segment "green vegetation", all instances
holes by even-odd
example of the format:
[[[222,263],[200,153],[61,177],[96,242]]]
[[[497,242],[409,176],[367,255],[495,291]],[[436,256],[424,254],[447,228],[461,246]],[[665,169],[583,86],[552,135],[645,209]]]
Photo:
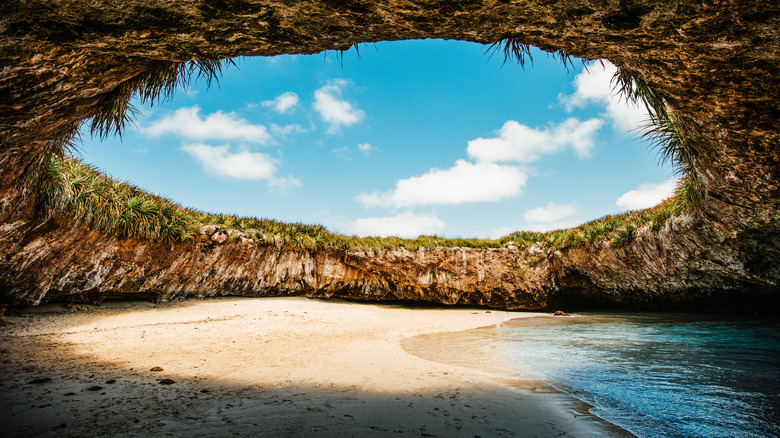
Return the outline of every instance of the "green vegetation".
[[[523,69],[527,59],[533,64],[533,58],[530,45],[522,42],[512,37],[507,37],[488,46],[485,53],[491,53],[490,58],[498,52],[502,54],[504,58],[503,63],[510,61],[516,61]],[[568,73],[569,67],[573,67],[573,58],[563,50],[559,50],[547,54],[553,58],[560,60]],[[587,64],[588,60],[582,60],[583,64]]]
[[[634,238],[647,237],[657,239],[668,220],[689,210],[687,196],[679,195],[689,190],[683,182],[677,196],[651,209],[607,216],[570,229],[547,232],[519,232],[497,239],[451,239],[435,236],[421,236],[415,239],[345,236],[332,233],[320,225],[290,224],[268,219],[244,218],[232,215],[206,213],[181,207],[166,198],[150,194],[132,185],[114,180],[74,158],[51,155],[45,167],[45,175],[40,207],[47,212],[67,212],[73,214],[89,226],[122,237],[134,237],[153,240],[166,239],[181,241],[201,235],[201,228],[212,225],[233,240],[248,239],[268,245],[313,249],[321,247],[333,247],[349,249],[382,250],[402,248],[412,251],[427,247],[462,247],[487,249],[511,246],[526,248],[537,243],[553,249],[571,246],[591,246],[610,240],[615,247],[626,247]]]
[[[499,239],[449,239],[436,236],[422,236],[412,239],[345,236],[331,233],[320,225],[288,224],[273,220],[209,214],[181,207],[169,200],[106,176],[90,166],[68,156],[77,143],[80,125],[72,126],[61,139],[49,143],[34,178],[36,185],[31,188],[40,194],[39,207],[43,213],[66,212],[74,215],[89,226],[118,236],[157,240],[166,239],[181,241],[199,236],[203,227],[212,226],[231,240],[248,239],[268,245],[312,249],[322,247],[374,250],[402,248],[412,251],[427,247],[497,248],[510,246],[526,248],[536,244],[552,249],[574,246],[584,247],[609,242],[615,247],[624,248],[637,239],[656,239],[672,217],[698,212],[704,200],[704,191],[695,170],[696,145],[688,139],[686,123],[668,107],[663,96],[653,90],[641,77],[627,69],[619,68],[614,78],[615,87],[627,100],[644,103],[650,114],[650,122],[643,134],[659,152],[660,161],[670,161],[682,178],[675,196],[650,209],[603,217],[574,228],[543,233],[517,232]],[[209,82],[219,76],[223,66],[233,61],[196,61],[182,62],[154,61],[144,71],[99,97],[91,127],[92,134],[103,137],[121,133],[134,111],[129,101],[136,93],[144,103],[170,99],[177,86],[186,86],[192,76],[204,77]],[[529,45],[507,38],[489,46],[488,51],[503,52],[504,61],[515,60],[523,66],[527,56],[532,61]],[[552,55],[561,59],[566,67],[572,59],[562,50]]]
[[[651,143],[651,147],[657,150],[660,162],[671,164],[682,181],[678,186],[675,196],[676,214],[690,214],[699,212],[704,202],[705,193],[700,179],[696,171],[695,162],[697,154],[697,146],[690,138],[686,121],[679,116],[668,106],[664,97],[659,93],[655,91],[637,74],[625,68],[618,68],[613,80],[615,88],[622,96],[632,102],[644,104],[648,111],[650,118],[648,123],[643,128],[642,138],[648,139]]]
[[[170,99],[178,86],[186,86],[192,77],[204,78],[209,84],[220,76],[223,66],[235,64],[230,60],[219,61],[215,60],[196,60],[186,62],[164,61],[152,61],[143,72],[120,84],[100,97],[97,105],[96,112],[92,119],[91,134],[105,138],[110,135],[121,135],[126,123],[131,120],[136,111],[130,103],[131,98],[136,95],[141,99],[142,103],[162,102]]]
[[[596,245],[602,242],[609,241],[614,247],[623,248],[636,239],[649,239],[656,240],[660,238],[660,233],[666,225],[670,219],[683,213],[685,208],[680,202],[679,197],[673,197],[654,207],[639,211],[633,211],[615,215],[608,215],[573,228],[551,231],[546,233],[518,232],[499,239],[503,246],[511,244],[518,247],[528,247],[538,242],[542,242],[552,249],[557,249],[570,246],[581,247]]]
[[[42,192],[41,208],[48,212],[60,211],[70,212],[94,228],[120,236],[156,239],[187,240],[200,234],[201,226],[214,225],[226,230],[235,231],[229,237],[255,239],[268,243],[313,248],[324,245],[330,234],[323,227],[300,224],[287,224],[271,220],[239,217],[230,215],[215,215],[181,207],[166,198],[150,194],[132,185],[117,181],[100,173],[95,169],[73,158],[51,155],[44,169],[46,177]]]
[[[641,137],[649,140],[653,148],[658,151],[660,162],[672,164],[676,173],[683,178],[675,196],[677,208],[675,214],[689,214],[698,212],[703,204],[705,193],[700,179],[696,172],[695,161],[697,154],[697,146],[690,138],[686,121],[675,113],[668,105],[664,96],[652,88],[642,76],[629,68],[619,67],[612,79],[614,91],[629,102],[643,104],[648,111],[649,121],[646,126],[642,127],[644,132]],[[524,68],[526,60],[533,62],[531,46],[511,37],[506,37],[488,46],[486,53],[491,52],[491,57],[497,53],[502,53],[505,62],[514,60]],[[560,60],[567,70],[573,65],[571,56],[561,49],[549,55]],[[582,60],[583,64],[587,66],[592,61]]]
[[[64,211],[72,213],[92,227],[121,236],[139,237],[153,239],[164,237],[176,240],[184,240],[195,236],[198,232],[186,211],[167,199],[149,194],[131,185],[119,182],[103,175],[95,169],[72,158],[62,158],[52,153],[44,168],[45,178],[41,195],[42,201],[41,205],[47,212]]]

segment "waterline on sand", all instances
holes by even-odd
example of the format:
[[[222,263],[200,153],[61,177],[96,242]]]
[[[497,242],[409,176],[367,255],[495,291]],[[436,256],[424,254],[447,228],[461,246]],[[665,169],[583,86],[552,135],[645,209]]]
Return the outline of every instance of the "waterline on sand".
[[[572,317],[545,317],[518,319],[489,328],[463,332],[423,335],[404,341],[408,351],[431,360],[478,370],[500,378],[530,382],[529,390],[546,385],[573,395],[592,407],[591,412],[639,436],[722,436],[759,437],[780,435],[778,411],[780,404],[780,323],[776,321],[702,315],[634,314],[585,314]]]

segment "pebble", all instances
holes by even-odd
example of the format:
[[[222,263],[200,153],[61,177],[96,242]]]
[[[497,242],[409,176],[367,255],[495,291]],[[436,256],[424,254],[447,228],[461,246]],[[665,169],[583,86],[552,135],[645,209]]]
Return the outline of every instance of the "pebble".
[[[174,380],[170,379],[162,379],[158,382],[162,385],[167,385],[174,384],[175,382]]]
[[[41,384],[51,382],[53,379],[49,377],[45,377],[41,378],[37,378],[27,383],[30,384]]]
[[[86,390],[91,391],[98,391],[103,389],[103,387],[96,385],[91,387],[90,387]]]
[[[165,370],[161,367],[157,366],[154,367],[149,370],[152,372],[160,372]]]

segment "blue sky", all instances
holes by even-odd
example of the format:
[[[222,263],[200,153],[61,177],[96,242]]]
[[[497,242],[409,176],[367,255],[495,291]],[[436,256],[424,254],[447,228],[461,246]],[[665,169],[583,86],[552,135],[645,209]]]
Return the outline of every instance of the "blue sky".
[[[200,210],[324,225],[333,231],[347,234],[416,236],[422,233],[453,237],[496,237],[518,230],[545,230],[571,226],[612,213],[654,205],[671,193],[675,183],[670,169],[658,165],[656,154],[637,138],[645,112],[611,96],[609,81],[614,67],[591,64],[586,72],[578,62],[568,73],[562,64],[536,49],[524,70],[498,53],[491,57],[484,46],[465,42],[426,40],[361,45],[358,57],[353,48],[340,59],[335,53],[235,59],[237,66],[226,68],[218,85],[195,80],[168,102],[151,107],[134,103],[141,113],[122,136],[102,141],[83,135],[82,158],[111,175]]]

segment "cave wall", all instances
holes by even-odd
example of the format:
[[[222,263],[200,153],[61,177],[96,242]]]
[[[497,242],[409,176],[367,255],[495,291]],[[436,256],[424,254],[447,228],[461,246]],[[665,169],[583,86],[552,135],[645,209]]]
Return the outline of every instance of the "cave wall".
[[[738,297],[748,293],[776,297],[780,278],[780,155],[777,113],[780,94],[780,5],[772,1],[499,1],[256,1],[252,0],[138,1],[35,0],[0,3],[0,237],[0,294],[4,301],[33,304],[49,298],[144,296],[163,298],[231,293],[240,295],[301,294],[372,299],[406,299],[479,304],[511,308],[544,308],[563,298],[580,297],[595,302],[633,307],[677,306],[716,296]],[[74,126],[92,116],[100,97],[137,75],[155,60],[181,60],[305,53],[347,48],[354,43],[404,39],[441,38],[491,43],[506,37],[586,59],[604,58],[636,72],[667,97],[669,105],[689,124],[691,140],[696,144],[695,166],[707,196],[702,214],[675,220],[657,241],[640,239],[622,250],[603,245],[587,249],[571,248],[537,254],[530,250],[505,249],[496,251],[431,249],[412,254],[395,251],[371,253],[330,250],[309,253],[238,242],[214,248],[206,235],[195,242],[177,243],[118,239],[90,230],[71,217],[38,215],[32,172],[49,145]],[[458,259],[479,260],[480,269],[467,269]],[[269,262],[276,253],[288,258],[294,262]],[[126,279],[131,271],[140,279]]]

